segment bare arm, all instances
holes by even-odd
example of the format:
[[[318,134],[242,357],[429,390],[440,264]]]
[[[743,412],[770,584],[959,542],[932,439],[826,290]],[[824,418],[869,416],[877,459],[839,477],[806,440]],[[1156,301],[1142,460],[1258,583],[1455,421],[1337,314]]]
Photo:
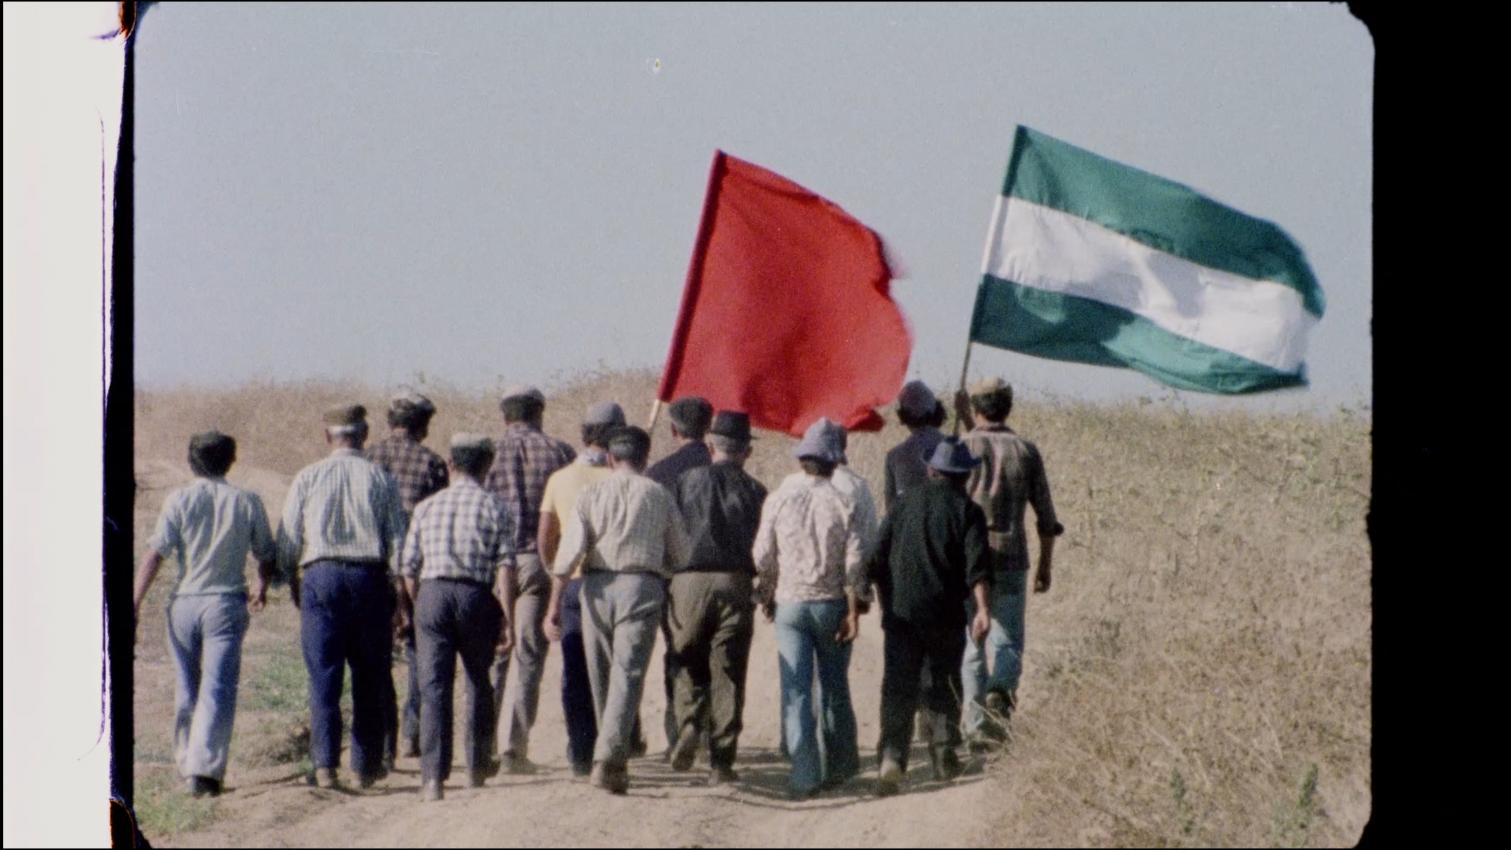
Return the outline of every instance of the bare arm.
[[[133,616],[139,618],[140,607],[152,583],[164,560],[163,556],[155,550],[151,550],[143,558],[138,571],[133,598]]]

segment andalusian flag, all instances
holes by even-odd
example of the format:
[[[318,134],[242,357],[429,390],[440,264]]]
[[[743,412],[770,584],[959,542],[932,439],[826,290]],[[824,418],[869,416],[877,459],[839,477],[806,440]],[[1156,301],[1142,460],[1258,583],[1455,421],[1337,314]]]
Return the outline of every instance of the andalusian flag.
[[[1324,313],[1324,296],[1298,245],[1275,224],[1232,210],[1177,183],[1105,158],[1021,126],[1017,130],[1004,187],[994,210],[971,327],[971,341],[1046,358],[1135,369],[1173,387],[1216,393],[1248,393],[1304,384],[1305,335]]]

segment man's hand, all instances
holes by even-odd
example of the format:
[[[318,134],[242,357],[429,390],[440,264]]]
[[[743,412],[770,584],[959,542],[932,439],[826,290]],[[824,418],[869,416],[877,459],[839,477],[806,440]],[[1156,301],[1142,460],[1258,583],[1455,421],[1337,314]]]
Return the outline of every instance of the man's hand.
[[[852,642],[858,636],[859,622],[859,612],[847,614],[842,622],[840,629],[835,637],[837,642],[843,644]]]
[[[559,642],[563,635],[559,605],[549,605],[544,618],[543,627],[544,633],[550,641]]]
[[[972,620],[970,628],[970,632],[973,643],[977,645],[981,645],[990,628],[990,618],[988,612],[982,608],[978,608]]]
[[[500,631],[495,648],[495,656],[502,657],[509,655],[512,650],[514,643],[514,638],[511,619],[506,615],[501,622]]]

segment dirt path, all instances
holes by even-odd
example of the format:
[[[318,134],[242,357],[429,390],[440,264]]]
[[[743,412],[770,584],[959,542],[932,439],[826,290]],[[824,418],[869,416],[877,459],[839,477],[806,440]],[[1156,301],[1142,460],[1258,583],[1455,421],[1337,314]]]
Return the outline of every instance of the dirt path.
[[[443,802],[421,804],[418,759],[400,759],[394,774],[369,791],[329,791],[311,788],[293,765],[255,767],[239,762],[258,721],[250,711],[239,713],[226,792],[214,805],[214,820],[197,830],[148,838],[158,845],[254,846],[651,845],[678,846],[932,846],[980,843],[999,807],[1001,780],[984,774],[981,759],[970,760],[966,775],[948,785],[927,781],[926,757],[916,748],[910,780],[900,795],[883,800],[873,795],[881,668],[881,637],[875,617],[867,617],[854,651],[850,676],[866,773],[846,786],[799,804],[783,799],[788,767],[779,757],[777,653],[772,625],[758,621],[752,652],[737,785],[719,788],[703,787],[706,764],[701,760],[691,773],[675,774],[656,755],[666,746],[660,723],[665,704],[659,645],[648,673],[641,711],[653,756],[632,761],[630,794],[618,798],[572,778],[567,767],[560,693],[561,653],[553,646],[547,666],[530,756],[544,768],[537,776],[496,778],[481,790],[464,788],[465,768],[457,761]],[[143,636],[138,647],[138,769],[166,770],[162,748],[171,735],[172,667],[160,646],[161,612],[144,610]],[[297,653],[297,615],[282,598],[254,620],[248,639],[241,702],[248,706],[259,675],[257,651]],[[187,477],[180,464],[158,461],[140,465],[138,523],[148,531],[164,494]],[[253,468],[233,469],[229,480],[259,492],[275,524],[289,476]],[[401,665],[394,674],[401,692],[407,677]]]

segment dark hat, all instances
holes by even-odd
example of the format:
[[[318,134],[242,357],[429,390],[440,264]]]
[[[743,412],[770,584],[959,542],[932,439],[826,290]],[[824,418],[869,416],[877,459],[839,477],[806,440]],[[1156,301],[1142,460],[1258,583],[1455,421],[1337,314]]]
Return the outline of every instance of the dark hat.
[[[651,437],[645,430],[635,426],[622,426],[614,430],[610,435],[607,442],[611,452],[617,447],[630,449],[632,454],[647,454],[651,444]]]
[[[943,473],[952,474],[968,473],[981,462],[973,456],[964,443],[954,438],[947,438],[938,443],[927,464],[931,467]]]
[[[326,410],[323,419],[328,431],[335,433],[351,433],[366,427],[366,420],[367,410],[361,405],[343,405]]]
[[[713,413],[713,407],[705,398],[690,395],[676,400],[668,407],[668,413],[672,422],[683,435],[694,438],[700,438],[707,432]]]
[[[738,411],[720,411],[715,416],[711,425],[708,430],[709,434],[745,441],[750,441],[753,437],[751,430],[749,414]]]

